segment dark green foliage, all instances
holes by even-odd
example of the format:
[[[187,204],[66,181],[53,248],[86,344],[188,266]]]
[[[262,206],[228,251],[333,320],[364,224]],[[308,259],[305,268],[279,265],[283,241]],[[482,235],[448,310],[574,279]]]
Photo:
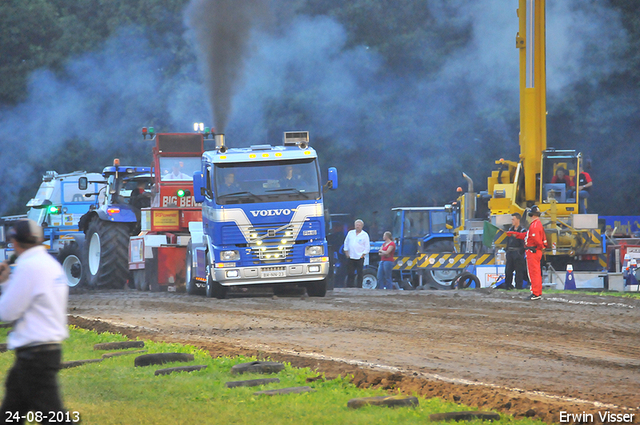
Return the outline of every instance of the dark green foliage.
[[[474,47],[474,21],[460,11],[480,5],[440,0],[355,0],[346,2],[334,0],[297,0],[285,2],[272,1],[271,28],[283,33],[296,15],[330,16],[344,26],[347,35],[342,51],[365,48],[380,61],[361,84],[369,90],[366,100],[377,106],[357,111],[351,128],[360,138],[349,137],[347,142],[312,128],[312,142],[322,157],[322,167],[335,166],[340,170],[341,190],[331,193],[327,202],[333,212],[352,212],[370,220],[378,210],[384,224],[389,207],[401,205],[430,206],[453,201],[456,186],[466,187],[460,173],[464,171],[473,177],[478,191],[484,189],[495,159],[519,157],[517,105],[497,101],[494,105],[474,104],[474,94],[483,87],[461,84],[446,100],[450,112],[436,120],[430,111],[403,108],[397,105],[434,105],[420,101],[416,84],[430,81],[440,74],[452,57]],[[148,61],[150,55],[162,54],[157,101],[168,103],[170,94],[177,92],[183,97],[171,100],[185,103],[202,102],[179,89],[184,85],[201,83],[194,50],[184,33],[183,10],[189,0],[11,0],[0,2],[0,111],[14,107],[27,99],[27,85],[33,70],[48,69],[64,81],[70,60],[104,48],[106,41],[132,27],[148,41],[148,50],[140,52],[140,61]],[[595,0],[576,4],[585,8],[605,5],[619,14],[626,39],[613,42],[617,63],[611,72],[581,76],[548,97],[548,146],[578,150],[593,160],[592,176],[595,184],[588,210],[602,214],[638,214],[635,199],[640,198],[640,162],[637,149],[640,120],[640,3],[636,0]],[[45,170],[63,173],[76,170],[99,171],[116,157],[129,164],[149,165],[151,157],[149,144],[126,142],[102,144],[73,137],[30,162],[27,175],[21,176],[29,190],[21,190],[11,199],[2,199],[2,214],[25,213],[24,204],[33,196]],[[319,102],[315,86],[307,84],[292,71],[283,96],[268,97],[264,109],[268,140],[280,141],[282,129],[308,128],[310,122],[329,127],[335,123],[319,121],[310,105]],[[176,131],[160,127],[168,121],[166,104],[158,105],[154,117],[136,115],[135,93],[122,93],[121,115],[155,123],[156,131]],[[516,98],[518,87],[513,85],[506,94],[492,87],[494,99]],[[394,81],[393,93],[384,92],[387,81]],[[434,128],[430,134],[422,134],[426,124]],[[577,42],[582,34],[572,34]]]

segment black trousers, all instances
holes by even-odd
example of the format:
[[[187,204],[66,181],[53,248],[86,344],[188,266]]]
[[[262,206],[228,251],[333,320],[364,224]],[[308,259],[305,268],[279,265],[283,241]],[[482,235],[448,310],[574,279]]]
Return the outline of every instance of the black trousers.
[[[23,424],[24,420],[13,420],[17,413],[21,416],[27,415],[28,412],[42,412],[42,424],[60,423],[61,414],[56,418],[55,412],[62,412],[66,415],[58,389],[57,376],[61,360],[61,349],[42,351],[31,349],[16,351],[16,360],[6,379],[4,399],[0,408],[0,423]],[[52,422],[48,421],[51,416]]]
[[[363,271],[364,257],[357,260],[352,259],[348,257],[347,264],[347,287],[354,287],[354,271],[356,271],[357,279],[355,287],[362,288],[363,275]]]
[[[518,290],[523,288],[523,281],[526,276],[526,264],[524,256],[518,251],[507,251],[506,255],[505,276],[505,289],[513,289],[512,280],[513,282],[513,274],[515,270],[515,286]]]

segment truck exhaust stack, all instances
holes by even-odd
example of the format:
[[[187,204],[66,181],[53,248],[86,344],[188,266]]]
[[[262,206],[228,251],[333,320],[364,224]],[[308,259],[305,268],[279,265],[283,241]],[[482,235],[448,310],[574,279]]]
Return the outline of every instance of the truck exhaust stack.
[[[215,137],[214,135],[216,150],[217,150],[222,153],[226,152],[227,151],[227,147],[225,145],[225,138],[224,134],[215,134]]]

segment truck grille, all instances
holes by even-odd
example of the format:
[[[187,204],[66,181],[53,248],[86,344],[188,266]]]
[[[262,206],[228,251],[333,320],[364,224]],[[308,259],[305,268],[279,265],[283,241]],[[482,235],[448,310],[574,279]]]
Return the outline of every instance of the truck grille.
[[[289,224],[284,226],[268,225],[256,226],[249,228],[249,238],[248,242],[254,262],[286,262],[292,260],[292,249],[295,242],[293,238],[293,226]]]

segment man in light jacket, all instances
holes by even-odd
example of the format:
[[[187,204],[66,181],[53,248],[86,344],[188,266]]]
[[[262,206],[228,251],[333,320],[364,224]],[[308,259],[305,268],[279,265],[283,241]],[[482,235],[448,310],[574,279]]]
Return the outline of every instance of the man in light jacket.
[[[16,360],[6,379],[4,399],[0,408],[1,417],[16,423],[22,423],[21,418],[29,412],[41,412],[40,423],[48,423],[51,417],[59,423],[61,418],[71,424],[73,419],[64,409],[58,388],[57,377],[62,354],[61,342],[68,337],[67,316],[68,287],[66,277],[60,263],[47,252],[43,244],[43,230],[34,220],[18,220],[8,234],[8,238],[13,245],[17,259],[12,271],[9,262],[0,263],[0,281],[3,285],[0,301],[0,321],[14,322],[13,329],[8,337],[8,348],[15,351]]]
[[[370,241],[369,236],[366,231],[363,230],[364,223],[361,219],[357,219],[354,224],[355,229],[349,231],[345,239],[344,246],[344,252],[347,259],[347,287],[354,287],[354,270],[357,275],[357,283],[356,287],[362,288],[363,272],[363,268],[365,256],[370,252]]]

